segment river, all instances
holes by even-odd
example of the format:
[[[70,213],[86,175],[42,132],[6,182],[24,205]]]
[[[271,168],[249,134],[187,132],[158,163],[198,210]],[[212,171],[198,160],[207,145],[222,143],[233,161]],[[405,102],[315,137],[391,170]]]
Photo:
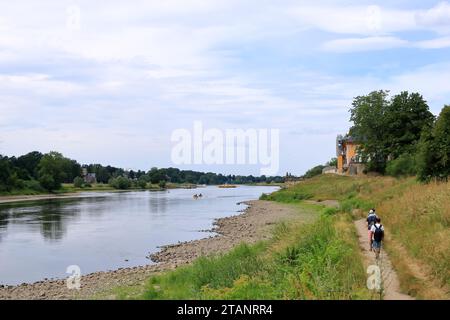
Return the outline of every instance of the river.
[[[64,278],[68,276],[66,272],[68,267],[74,265],[78,266],[83,274],[148,264],[150,260],[146,258],[149,254],[157,251],[159,246],[208,237],[213,233],[204,231],[212,228],[215,219],[236,214],[240,210],[245,209],[245,205],[238,205],[239,202],[257,199],[261,194],[275,191],[278,187],[262,186],[239,186],[235,188],[221,189],[215,186],[209,186],[204,188],[192,189],[174,189],[165,191],[111,192],[84,192],[81,198],[67,199],[45,200],[27,203],[0,205],[0,284],[7,285],[36,282],[48,278]],[[197,200],[192,199],[194,193],[202,193],[203,197]]]

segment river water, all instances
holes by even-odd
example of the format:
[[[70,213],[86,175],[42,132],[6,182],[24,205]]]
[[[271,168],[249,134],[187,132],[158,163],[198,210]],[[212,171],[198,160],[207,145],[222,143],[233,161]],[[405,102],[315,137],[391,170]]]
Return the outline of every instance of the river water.
[[[239,186],[235,188],[223,189],[213,186],[196,189],[174,189],[166,191],[148,191],[113,193],[104,192],[100,193],[89,192],[83,193],[81,198],[48,200],[17,204],[0,205],[0,284],[13,285],[38,281],[48,278],[64,278],[68,276],[67,267],[73,265],[79,266],[83,274],[99,271],[113,270],[122,267],[131,267],[152,263],[146,257],[150,253],[158,251],[159,246],[208,237],[212,234],[200,231],[212,228],[214,219],[234,215],[237,211],[245,209],[245,205],[237,205],[238,202],[256,199],[263,193],[274,192],[278,187],[263,186]],[[202,193],[204,197],[198,200],[193,199],[194,193]]]

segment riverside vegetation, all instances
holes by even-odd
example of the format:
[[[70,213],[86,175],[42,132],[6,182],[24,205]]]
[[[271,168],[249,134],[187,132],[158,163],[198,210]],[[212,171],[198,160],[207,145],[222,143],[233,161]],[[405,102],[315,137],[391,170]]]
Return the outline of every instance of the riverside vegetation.
[[[294,219],[274,225],[272,239],[251,245],[243,243],[227,253],[219,255],[213,255],[199,258],[189,265],[152,277],[141,287],[124,287],[115,289],[114,294],[118,299],[364,299],[371,298],[371,294],[365,287],[366,277],[356,240],[356,234],[348,215],[330,216],[324,207],[303,203],[293,204],[299,212],[308,212],[315,217],[312,222],[306,223],[301,219]]]
[[[277,224],[274,228],[271,240],[263,241],[253,245],[242,244],[226,254],[201,257],[189,265],[152,277],[140,287],[121,287],[114,290],[115,297],[123,299],[378,299],[377,295],[366,288],[367,276],[363,264],[353,220],[365,217],[367,210],[375,206],[390,234],[386,241],[386,248],[400,278],[402,291],[417,298],[428,299],[448,299],[450,234],[448,226],[450,219],[450,185],[447,181],[423,185],[413,178],[371,177],[354,177],[330,175],[322,175],[298,183],[269,195],[263,195],[261,199],[283,203],[311,212],[317,218],[312,222],[306,223],[295,219]],[[339,200],[339,207],[320,206],[328,199]]]
[[[445,298],[450,298],[448,289],[450,285],[450,228],[450,182],[437,182],[422,184],[413,177],[400,178],[386,177],[355,177],[328,175],[322,175],[275,193],[264,198],[275,201],[288,202],[298,202],[302,199],[313,199],[317,201],[328,199],[334,199],[339,200],[340,206],[336,209],[327,209],[329,214],[339,212],[357,218],[365,217],[368,210],[373,207],[377,208],[377,212],[383,217],[383,224],[387,227],[390,236],[386,240],[386,248],[398,273],[403,291],[413,296],[426,299]]]
[[[132,189],[160,189],[178,187],[191,187],[198,184],[212,185],[227,184],[274,184],[283,182],[283,177],[278,176],[274,177],[260,176],[262,177],[217,174],[210,172],[206,173],[189,170],[182,170],[175,168],[153,168],[147,172],[139,170],[138,171],[128,170],[111,166],[103,166],[99,164],[81,165],[75,160],[64,157],[60,152],[50,152],[45,154],[35,151],[19,157],[9,157],[0,155],[0,195],[31,195],[47,193],[62,193],[82,191],[101,191],[115,189],[123,190]],[[96,183],[92,184],[81,177],[82,169],[91,174],[95,174]]]

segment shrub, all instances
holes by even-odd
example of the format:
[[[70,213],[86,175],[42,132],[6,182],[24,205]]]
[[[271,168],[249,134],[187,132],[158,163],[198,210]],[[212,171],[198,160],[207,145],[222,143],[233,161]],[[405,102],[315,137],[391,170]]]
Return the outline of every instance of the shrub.
[[[165,180],[161,180],[158,184],[161,189],[165,189],[166,187],[166,181]]]
[[[56,183],[52,176],[48,174],[44,174],[39,177],[39,182],[40,184],[45,190],[50,191],[59,189],[61,185],[57,182]]]
[[[416,168],[416,163],[414,155],[405,153],[401,155],[396,159],[389,161],[386,168],[386,174],[388,175],[397,177],[402,176],[411,176],[415,175],[417,171]]]
[[[128,178],[121,176],[119,177],[110,179],[109,184],[112,187],[116,189],[125,190],[130,188],[131,184],[130,180]]]
[[[38,181],[34,180],[25,180],[24,183],[24,188],[27,189],[38,192],[42,192],[45,191],[44,189]]]
[[[80,177],[76,177],[73,182],[74,187],[77,188],[82,188],[84,185],[84,180]]]
[[[145,189],[147,187],[147,183],[146,180],[143,179],[139,179],[138,182],[138,187],[142,189]]]
[[[322,174],[322,171],[325,166],[321,165],[318,165],[310,169],[305,173],[304,178],[311,178],[318,175]]]

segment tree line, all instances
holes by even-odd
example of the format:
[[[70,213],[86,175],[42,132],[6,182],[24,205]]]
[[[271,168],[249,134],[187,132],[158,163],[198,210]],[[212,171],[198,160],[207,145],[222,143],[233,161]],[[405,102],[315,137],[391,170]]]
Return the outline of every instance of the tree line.
[[[64,157],[61,153],[51,152],[44,154],[34,151],[19,157],[9,157],[0,155],[0,192],[7,193],[14,191],[26,190],[37,192],[54,191],[62,189],[63,183],[73,183],[75,187],[90,187],[89,183],[82,178],[82,169],[89,173],[94,174],[98,183],[108,184],[116,189],[145,188],[150,184],[155,184],[164,189],[167,183],[186,184],[202,184],[209,185],[226,184],[279,183],[283,182],[284,178],[280,176],[270,177],[263,176],[257,177],[251,175],[247,176],[235,175],[225,175],[209,172],[207,173],[189,170],[181,170],[177,168],[152,168],[148,171],[137,171],[97,164],[82,165],[75,160]]]

